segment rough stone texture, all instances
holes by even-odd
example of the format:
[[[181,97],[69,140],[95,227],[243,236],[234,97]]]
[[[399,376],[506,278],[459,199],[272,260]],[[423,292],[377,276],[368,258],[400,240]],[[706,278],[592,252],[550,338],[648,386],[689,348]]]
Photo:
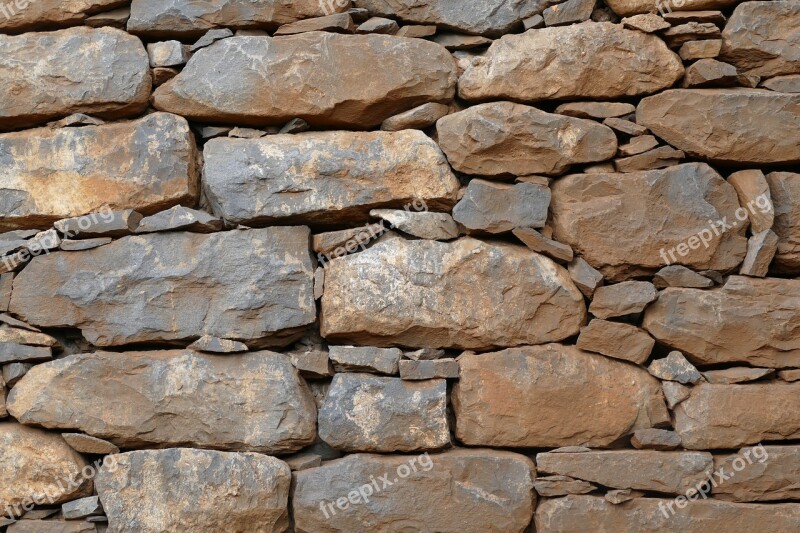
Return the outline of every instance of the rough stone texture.
[[[779,239],[777,252],[774,261],[774,267],[777,271],[792,274],[800,274],[800,203],[797,198],[800,193],[800,174],[787,172],[773,172],[765,176],[769,187],[774,213],[773,231],[777,234]]]
[[[661,289],[669,287],[702,288],[712,287],[714,283],[712,280],[693,271],[681,265],[669,265],[659,270],[654,277],[653,282],[656,288]]]
[[[432,126],[440,118],[448,114],[450,108],[444,104],[432,103],[427,103],[407,111],[386,119],[381,125],[381,130],[388,131],[399,131],[405,129],[423,129]]]
[[[332,260],[326,269],[325,292],[322,299],[321,333],[330,341],[358,342],[382,346],[395,344],[412,347],[486,349],[498,346],[544,343],[563,339],[576,334],[586,318],[583,298],[564,269],[548,259],[519,246],[502,243],[488,243],[465,237],[449,243],[423,240],[411,241],[400,238],[389,238],[360,253]],[[483,287],[480,292],[472,291],[475,286]]]
[[[374,209],[370,211],[370,216],[382,219],[392,228],[422,239],[445,240],[450,240],[458,237],[460,233],[458,226],[451,215],[447,213],[423,212],[416,212],[409,210]]]
[[[747,211],[752,233],[758,233],[772,228],[774,221],[774,208],[771,197],[770,186],[761,170],[742,170],[729,175],[727,181],[733,186],[737,193],[740,205],[745,207],[753,206]],[[777,173],[772,176],[775,184],[780,183],[781,173]]]
[[[134,232],[141,233],[164,231],[179,230],[203,233],[211,233],[216,231],[220,231],[223,227],[222,221],[205,212],[192,209],[181,206],[176,206],[168,210],[163,211],[151,216],[142,218]]]
[[[212,353],[231,353],[244,352],[248,351],[248,347],[243,343],[208,335],[204,335],[189,345],[187,349]]]
[[[668,143],[692,156],[720,163],[739,164],[784,164],[800,162],[800,148],[794,141],[800,134],[800,95],[786,94],[760,89],[733,88],[729,89],[681,89],[669,90],[642,100],[637,108],[636,120]]]
[[[446,358],[433,360],[400,360],[399,365],[400,377],[405,380],[427,380],[441,378],[459,379],[459,364],[456,359]]]
[[[800,366],[800,341],[794,333],[795,325],[800,319],[800,281],[784,279],[758,279],[732,275],[723,287],[710,290],[668,288],[661,292],[658,300],[646,310],[643,325],[656,340],[683,353],[689,360],[697,364],[740,363],[772,368],[795,367]]]
[[[566,1],[549,7],[542,13],[545,23],[548,27],[553,26],[559,26],[577,23],[589,20],[596,5],[596,0],[566,0]]]
[[[617,359],[626,360],[638,364],[642,364],[648,360],[656,341],[644,331],[634,325],[597,319],[593,319],[588,325],[582,328],[576,344],[580,349],[598,353]]]
[[[260,352],[222,357],[183,350],[79,354],[36,366],[12,389],[8,401],[9,412],[22,423],[60,429],[77,429],[89,435],[108,440],[122,448],[187,446],[272,453],[295,451],[313,442],[315,434],[315,406],[309,390],[286,356],[270,352]]]
[[[800,93],[800,75],[789,75],[787,76],[779,76],[765,80],[761,85],[763,87],[773,91],[788,93]]]
[[[311,259],[307,250],[308,230],[302,227],[276,227],[267,229],[225,232],[208,235],[178,232],[126,237],[102,247],[79,253],[58,252],[34,258],[26,269],[15,278],[10,310],[25,320],[38,325],[79,327],[86,338],[96,346],[114,346],[139,342],[192,340],[206,334],[262,345],[287,344],[299,329],[315,320]]]
[[[456,420],[456,437],[465,444],[511,447],[551,447],[577,445],[605,447],[636,430],[664,423],[668,417],[659,383],[642,369],[599,355],[583,352],[573,346],[549,344],[544,346],[514,348],[490,354],[465,354],[460,359],[461,376],[453,391],[452,399]]]
[[[87,522],[70,522],[51,520],[44,520],[33,519],[29,520],[21,520],[9,526],[7,533],[95,533],[97,530],[95,524]]]
[[[28,31],[59,28],[83,24],[88,15],[114,8],[124,3],[124,0],[34,0],[27,3],[22,2],[5,4],[4,16],[0,20],[0,32],[7,33],[20,33]]]
[[[690,363],[686,359],[679,351],[672,351],[664,358],[654,360],[648,367],[648,371],[654,376],[664,381],[675,381],[684,385],[696,383],[702,379],[700,372]]]
[[[534,482],[535,489],[538,495],[548,497],[562,496],[569,494],[585,494],[594,491],[597,487],[590,483],[565,476],[547,476],[545,477],[538,477]]]
[[[173,448],[174,449],[137,451],[111,456],[115,464],[113,472],[110,468],[101,468],[96,480],[97,490],[109,521],[109,532],[134,531],[142,533],[180,533],[188,531],[224,531],[234,533],[277,533],[286,531],[289,523],[288,500],[291,481],[291,470],[282,460],[256,453],[229,453],[216,451]]]
[[[757,446],[753,448],[745,448],[736,454],[725,456],[716,456],[714,462],[715,470],[722,468],[727,472],[734,474],[729,480],[713,489],[714,498],[723,500],[745,502],[772,501],[794,499],[800,499],[800,487],[797,482],[800,468],[800,446]],[[743,460],[746,467],[741,466]]]
[[[783,533],[796,530],[800,525],[800,507],[794,504],[769,505],[740,504],[700,498],[683,505],[683,509],[679,508],[672,499],[638,498],[621,505],[615,505],[598,496],[576,495],[562,498],[543,500],[537,508],[535,518],[537,531],[546,532],[577,533],[585,531],[587,524],[591,524],[592,531],[607,533],[704,533],[710,530],[721,531],[758,531],[764,533]],[[672,504],[675,513],[670,513],[668,504]]]
[[[215,213],[230,222],[243,224],[290,223],[296,222],[327,225],[341,223],[367,222],[371,208],[412,206],[414,200],[430,209],[440,208],[449,210],[455,202],[459,185],[437,145],[420,131],[396,132],[313,132],[289,135],[273,135],[260,139],[213,139],[204,146],[204,188]]]
[[[108,441],[80,433],[61,433],[62,437],[68,445],[78,452],[88,454],[98,454],[103,455],[119,453],[119,448]]]
[[[572,280],[583,294],[590,299],[598,287],[603,285],[604,276],[580,257],[576,257],[568,266],[568,271]]]
[[[153,97],[153,105],[160,110],[170,111],[194,120],[259,126],[266,125],[281,125],[293,118],[302,118],[312,125],[363,128],[378,126],[387,118],[428,102],[446,103],[453,98],[456,79],[456,65],[449,53],[440,45],[422,40],[412,40],[380,35],[343,35],[321,32],[272,39],[263,37],[232,37],[198,51],[179,75],[158,88]],[[371,72],[370,83],[363,83],[364,71]],[[286,68],[293,69],[294,76],[286,77]]]
[[[54,129],[42,128],[0,135],[0,189],[4,191],[0,203],[0,232],[20,228],[46,228],[58,219],[99,212],[103,208],[112,210],[131,209],[150,214],[179,203],[193,203],[197,193],[198,153],[186,119],[166,113],[156,113],[134,121],[89,127]]]
[[[453,219],[471,233],[488,233],[493,234],[504,233],[520,227],[543,227],[546,221],[551,198],[551,193],[549,187],[527,182],[513,184],[497,183],[479,179],[472,179],[468,185],[463,196],[453,209]]]
[[[701,384],[692,388],[690,396],[673,410],[675,430],[681,437],[685,449],[699,449],[734,448],[767,440],[772,441],[800,438],[800,383],[776,383],[729,385]]]
[[[626,28],[639,30],[648,33],[653,33],[671,27],[670,23],[660,16],[650,13],[645,14],[640,14],[622,19],[622,23]]]
[[[652,283],[641,281],[627,281],[621,283],[599,287],[595,292],[589,311],[596,317],[603,319],[634,314],[643,311],[647,305],[658,298],[658,292]]]
[[[0,487],[0,506],[5,517],[10,512],[17,516],[23,514],[22,506],[31,504],[34,497],[44,499],[46,494],[53,494],[52,503],[57,504],[77,498],[90,495],[92,491],[92,482],[81,475],[81,470],[89,464],[56,434],[51,434],[39,429],[31,428],[12,422],[0,422],[0,476],[4,481]]]
[[[713,469],[712,455],[707,452],[669,452],[650,450],[614,450],[577,453],[539,453],[536,457],[537,472],[570,476],[613,488],[655,491],[670,494],[682,494],[688,489],[706,480],[711,476]]]
[[[757,277],[766,277],[770,265],[776,253],[778,245],[778,237],[772,230],[768,229],[751,236],[748,240],[747,254],[740,268],[740,274]]]
[[[554,112],[578,118],[584,118],[603,119],[623,116],[635,112],[635,106],[626,103],[610,102],[572,102],[559,105]]]
[[[151,80],[147,54],[141,42],[136,38],[116,29],[72,28],[49,33],[27,33],[17,36],[0,35],[0,130],[28,127],[81,112],[104,118],[118,118],[136,115],[145,109],[151,88]]]
[[[738,81],[738,76],[736,68],[730,64],[721,62],[711,58],[703,58],[690,65],[686,70],[682,86],[694,88],[703,87],[728,87],[737,85]]]
[[[350,2],[333,2],[314,0],[294,0],[290,2],[279,0],[224,0],[213,2],[190,0],[163,0],[155,3],[149,0],[133,0],[127,28],[131,33],[148,37],[200,37],[210,29],[221,27],[236,29],[274,29],[281,25],[312,17],[319,17],[333,13],[347,11]]]
[[[272,35],[277,36],[290,35],[314,31],[323,31],[339,33],[354,33],[356,27],[350,15],[346,13],[338,13],[336,14],[303,20],[283,25]]]
[[[329,357],[337,372],[369,372],[389,375],[398,373],[398,364],[403,354],[398,348],[385,348],[342,346],[329,346]]]
[[[740,225],[718,235],[710,229],[708,219],[735,221],[735,212],[739,205],[735,190],[710,167],[702,163],[688,163],[665,169],[621,174],[607,173],[570,175],[555,181],[551,188],[553,195],[551,204],[554,238],[560,242],[568,244],[592,266],[614,281],[623,281],[633,276],[652,274],[665,265],[665,261],[679,263],[696,270],[707,269],[729,271],[739,265],[746,253],[745,224]],[[709,247],[704,247],[697,236],[702,230]],[[686,246],[685,255],[680,256],[680,245]],[[670,250],[676,260],[671,261]]]
[[[535,252],[541,253],[557,261],[568,262],[572,261],[574,255],[572,249],[568,246],[548,238],[534,229],[527,227],[518,227],[511,232],[526,245],[530,249]]]
[[[622,28],[615,24],[587,22],[583,24],[561,27],[530,30],[520,35],[507,35],[493,43],[482,58],[468,66],[458,83],[459,96],[467,100],[495,99],[502,98],[525,101],[577,98],[604,99],[650,94],[673,85],[683,74],[684,70],[680,60],[658,37]]]
[[[727,369],[704,371],[703,376],[709,383],[720,384],[728,384],[743,383],[758,380],[765,377],[772,377],[775,373],[775,369],[756,368],[744,367],[733,367]]]
[[[392,377],[380,377],[367,374],[349,373],[340,373],[334,376],[330,389],[319,412],[319,434],[321,439],[336,449],[353,452],[407,452],[439,449],[450,444],[450,436],[447,419],[446,382],[442,379],[412,382]]]
[[[536,501],[533,484],[536,473],[534,463],[525,456],[505,451],[478,449],[459,449],[428,456],[386,456],[367,454],[355,454],[295,474],[296,487],[292,499],[296,533],[326,533],[380,530],[385,531],[435,531],[445,533],[523,533],[531,520]],[[369,499],[347,507],[345,511],[335,507],[326,515],[321,511],[320,502],[331,503],[364,484],[387,474],[391,485],[375,492]],[[398,477],[407,469],[413,470],[404,478]]]
[[[649,449],[666,451],[667,450],[672,450],[681,446],[681,440],[677,433],[673,431],[651,428],[636,431],[631,439],[631,445],[638,449]]]
[[[437,122],[438,141],[453,168],[457,171],[473,175],[496,176],[538,174],[560,174],[572,164],[602,161],[613,157],[617,149],[617,138],[609,128],[588,120],[547,113],[532,107],[510,102],[496,102],[473,106],[463,111],[448,115]]]
[[[708,39],[696,41],[688,41],[682,44],[679,51],[680,58],[686,61],[708,58],[714,58],[718,57],[721,51],[722,44],[722,40],[718,39]]]

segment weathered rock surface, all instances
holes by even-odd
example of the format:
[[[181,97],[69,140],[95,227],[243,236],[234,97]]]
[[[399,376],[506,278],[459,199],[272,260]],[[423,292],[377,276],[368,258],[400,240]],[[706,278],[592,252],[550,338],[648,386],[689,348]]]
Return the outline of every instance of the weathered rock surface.
[[[554,112],[578,118],[595,119],[601,119],[624,116],[635,112],[635,108],[632,104],[615,102],[570,102],[559,105]]]
[[[529,227],[518,227],[511,232],[530,249],[535,252],[541,253],[557,261],[564,262],[569,262],[573,260],[574,255],[572,249],[568,246],[548,238],[541,233]]]
[[[270,352],[259,352],[221,357],[184,350],[79,354],[36,366],[12,389],[8,401],[9,412],[20,422],[58,429],[76,429],[95,437],[107,439],[121,448],[191,446],[219,449],[279,453],[295,451],[313,442],[315,435],[315,408],[312,396],[287,356]]]
[[[526,182],[513,184],[497,183],[479,179],[473,179],[468,184],[463,196],[453,209],[453,219],[470,232],[495,234],[507,232],[520,227],[544,227],[552,194],[547,186]]]
[[[368,128],[379,125],[387,118],[428,102],[447,103],[455,95],[456,63],[443,46],[422,40],[413,40],[381,35],[344,35],[321,32],[311,33],[272,39],[264,37],[232,37],[198,51],[179,75],[158,88],[153,97],[153,104],[157,109],[177,113],[191,120],[242,125],[281,125],[294,118],[302,118],[313,126],[331,126],[355,128]],[[363,83],[363,74],[371,72],[370,83]],[[295,74],[287,78],[287,69]]]
[[[788,172],[772,172],[766,176],[772,202],[771,206],[774,211],[774,222],[772,228],[779,238],[778,247],[774,261],[774,267],[776,271],[792,274],[800,274],[800,200],[800,174]]]
[[[733,186],[737,193],[740,205],[747,208],[752,233],[758,233],[772,228],[774,221],[774,208],[771,197],[770,184],[759,169],[737,171],[728,176],[728,182]],[[782,173],[772,173],[774,182],[776,186],[780,184]]]
[[[326,268],[325,292],[322,299],[321,332],[329,341],[341,341],[365,344],[439,348],[450,347],[473,349],[524,344],[534,344],[561,340],[577,333],[586,316],[583,298],[564,269],[548,259],[519,246],[502,243],[487,243],[471,238],[463,238],[448,243],[424,240],[410,241],[395,237],[382,241],[360,253],[332,260]],[[479,293],[472,289],[477,286],[483,287]]]
[[[329,346],[329,356],[337,372],[367,372],[392,375],[398,373],[398,364],[403,354],[398,348],[387,348],[340,346]]]
[[[797,482],[800,477],[800,446],[757,446],[753,448],[745,448],[737,454],[725,456],[716,456],[714,462],[715,470],[725,469],[726,473],[733,474],[730,479],[714,488],[712,492],[715,498],[723,500],[745,502],[789,500],[787,499],[800,500],[800,487]]]
[[[301,227],[274,227],[264,229],[215,233],[209,235],[178,232],[125,237],[105,246],[80,253],[58,252],[34,258],[25,270],[17,276],[10,306],[11,312],[36,325],[79,327],[86,338],[96,346],[114,346],[139,342],[193,340],[205,334],[243,341],[255,346],[285,344],[294,340],[298,331],[315,320],[311,259],[308,249],[308,229]]]
[[[538,495],[548,497],[561,496],[569,494],[585,494],[597,490],[596,486],[588,482],[571,478],[567,476],[562,476],[558,475],[554,476],[537,477],[534,483],[534,487]]]
[[[520,35],[507,35],[493,43],[483,57],[469,66],[459,80],[459,95],[466,100],[496,99],[501,98],[524,101],[578,98],[605,99],[650,94],[670,86],[680,79],[684,71],[681,61],[658,37],[607,23],[586,23],[571,26],[530,30]]]
[[[734,367],[718,370],[711,370],[703,372],[703,376],[709,383],[722,384],[727,384],[744,383],[761,379],[767,377],[771,377],[776,373],[774,369],[742,367]]]
[[[800,341],[793,331],[800,320],[800,281],[774,278],[760,279],[732,275],[723,287],[710,290],[669,288],[662,291],[657,301],[649,307],[645,313],[643,325],[657,341],[680,351],[696,364],[741,363],[770,368],[800,367]]]
[[[136,233],[145,233],[149,232],[181,230],[202,233],[209,233],[222,230],[223,226],[222,221],[205,212],[192,209],[181,206],[176,206],[172,208],[142,219],[136,229]]]
[[[772,261],[777,251],[778,243],[778,237],[772,230],[768,229],[761,232],[753,234],[748,240],[747,254],[740,268],[739,274],[744,275],[758,277],[765,277]]]
[[[61,435],[67,444],[75,450],[81,453],[105,455],[119,453],[120,451],[118,447],[112,443],[101,439],[80,433],[62,433]]]
[[[778,76],[766,80],[760,85],[763,87],[773,91],[788,93],[800,93],[800,74],[794,74],[796,75]]]
[[[426,380],[442,378],[458,379],[460,374],[458,360],[450,358],[443,358],[434,360],[400,360],[399,366],[400,377],[405,380]]]
[[[800,507],[793,504],[767,505],[733,503],[701,498],[688,503],[684,501],[681,509],[672,499],[638,498],[621,505],[615,505],[598,496],[577,495],[543,500],[537,508],[535,519],[537,531],[543,532],[578,533],[586,530],[586,525],[591,523],[592,531],[611,533],[704,533],[712,529],[719,531],[757,531],[765,533],[783,533],[800,528]]]
[[[450,209],[455,202],[459,184],[435,142],[419,131],[406,130],[398,132],[314,132],[290,135],[272,135],[262,139],[212,139],[204,147],[204,188],[215,213],[230,222],[248,224],[300,222],[325,225],[369,221],[369,210],[378,207],[411,208],[414,200],[430,209]]]
[[[464,354],[460,359],[461,376],[453,391],[452,400],[456,418],[456,437],[465,444],[511,447],[551,447],[577,445],[606,446],[637,429],[662,424],[668,419],[660,384],[643,370],[622,362],[582,351],[572,346],[549,344],[544,346],[514,348],[490,354]]]
[[[84,459],[64,442],[59,435],[11,422],[1,422],[0,427],[0,476],[4,481],[0,489],[0,506],[5,517],[10,513],[18,516],[23,514],[22,505],[32,505],[34,500],[47,501],[47,494],[52,496],[51,504],[57,504],[92,494],[92,482],[81,475],[81,470],[89,464]]]
[[[576,453],[539,453],[536,457],[537,470],[541,473],[564,475],[603,485],[611,488],[645,490],[671,494],[682,494],[688,489],[709,478],[713,470],[712,454],[705,452],[667,452],[651,450],[613,450]]]
[[[643,281],[626,281],[620,283],[598,287],[588,311],[597,317],[603,319],[634,314],[641,312],[652,302],[658,298],[658,292],[652,283]]]
[[[370,211],[370,216],[382,219],[392,228],[422,239],[445,240],[450,240],[458,237],[460,233],[458,226],[449,213],[426,212],[418,212],[402,209],[374,209]]]
[[[134,0],[131,5],[131,14],[127,26],[128,31],[135,34],[150,37],[200,37],[210,29],[220,27],[236,29],[274,29],[281,25],[312,17],[319,17],[333,13],[347,11],[350,2],[307,0],[294,0],[290,2],[279,0],[223,0],[213,3],[190,0],[164,0],[155,3],[148,0]]]
[[[692,388],[690,396],[674,409],[675,429],[681,438],[685,449],[735,448],[768,440],[800,439],[800,383],[777,383],[730,385],[701,384]]]
[[[321,439],[336,449],[353,452],[407,452],[439,449],[450,444],[450,436],[447,419],[447,384],[443,379],[413,382],[391,377],[383,377],[357,373],[340,373],[334,376],[330,389],[319,412],[319,434]]]
[[[593,319],[588,325],[582,328],[576,344],[580,349],[598,353],[617,359],[626,360],[638,364],[643,364],[649,358],[656,341],[644,331],[634,325],[597,319]]]
[[[739,206],[735,190],[710,167],[702,163],[688,163],[665,169],[620,174],[612,173],[570,175],[555,181],[551,186],[552,194],[551,208],[554,238],[569,245],[590,264],[612,280],[623,281],[633,276],[652,274],[668,263],[679,263],[697,270],[708,269],[728,271],[738,266],[746,254],[745,224],[741,224],[727,231],[713,232],[708,220],[735,220],[735,213]]]
[[[59,28],[83,24],[88,15],[114,8],[124,3],[124,0],[34,0],[29,2],[7,3],[2,13],[4,17],[0,18],[0,32],[7,33],[21,33],[27,31]]]
[[[118,118],[136,115],[145,109],[151,88],[151,81],[148,57],[144,47],[137,38],[116,29],[73,28],[50,33],[27,33],[17,36],[0,35],[0,131],[32,126],[80,112],[104,118]]]
[[[657,3],[653,0],[608,0],[607,4],[615,13],[621,16],[627,16],[645,13],[670,13],[673,11],[692,11],[714,9],[719,9],[734,5],[743,0],[687,0],[680,2]]]
[[[446,533],[522,533],[530,522],[536,500],[532,482],[536,474],[533,462],[525,456],[505,451],[478,449],[458,449],[439,454],[418,456],[386,456],[366,454],[355,454],[295,474],[296,484],[292,499],[293,513],[297,533],[326,533],[373,530],[392,531],[435,531]],[[366,502],[357,492],[351,503],[345,501],[344,511],[333,503],[374,479],[379,480],[385,477],[390,483],[379,482],[382,489],[371,494]],[[325,506],[326,514],[320,509],[321,501]]]
[[[423,129],[432,126],[440,118],[448,114],[450,109],[447,105],[435,103],[428,103],[388,118],[381,124],[381,130],[388,131],[399,131],[405,129]]]
[[[656,359],[649,365],[648,370],[652,375],[664,381],[675,381],[682,384],[694,384],[701,380],[702,376],[698,370],[690,363],[686,359],[680,351],[671,351],[666,358]]]
[[[669,90],[642,100],[637,108],[636,121],[673,146],[693,156],[715,162],[733,164],[784,164],[800,162],[800,148],[794,141],[800,134],[800,95],[781,93],[760,89],[733,88],[729,89],[681,89]]]
[[[714,283],[712,280],[693,271],[681,265],[669,265],[659,270],[654,277],[653,282],[656,288],[661,289],[669,287],[702,288],[712,287]]]
[[[290,468],[281,460],[257,453],[229,453],[216,451],[173,448],[165,450],[144,450],[109,456],[116,468],[101,468],[96,479],[97,491],[109,521],[109,531],[136,531],[142,533],[180,533],[188,531],[225,531],[233,533],[277,533],[286,531],[289,522],[288,502],[291,480]]]
[[[102,208],[114,210],[129,209],[150,214],[179,203],[193,203],[197,193],[198,153],[186,119],[166,113],[155,113],[135,121],[76,128],[53,129],[43,128],[0,135],[0,188],[3,192],[0,220],[0,231],[22,228],[46,228],[58,219],[99,212]]]
[[[490,176],[545,174],[560,174],[572,164],[602,161],[613,157],[617,149],[617,138],[610,129],[593,121],[544,112],[532,107],[510,102],[494,102],[474,106],[462,111],[445,116],[436,123],[438,141],[454,170],[468,174]]]
[[[681,446],[681,440],[678,434],[674,431],[651,428],[641,429],[636,431],[631,439],[631,445],[637,449],[668,450],[672,450]]]

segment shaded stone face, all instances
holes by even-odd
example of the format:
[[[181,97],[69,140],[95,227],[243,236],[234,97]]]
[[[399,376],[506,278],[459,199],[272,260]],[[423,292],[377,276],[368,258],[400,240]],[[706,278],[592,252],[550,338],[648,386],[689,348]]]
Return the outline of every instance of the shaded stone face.
[[[10,16],[0,17],[0,32],[19,33],[27,31],[58,28],[82,24],[88,15],[113,8],[125,3],[125,0],[34,0],[26,3],[20,2],[19,5],[26,5],[22,10],[12,2],[7,3],[6,8]]]
[[[785,279],[757,279],[740,276],[731,276],[724,287],[711,290],[668,288],[661,292],[659,299],[646,309],[643,325],[656,340],[682,352],[692,361],[698,364],[710,364],[739,362],[761,367],[778,368],[800,366],[800,340],[794,332],[800,322],[800,281]]]
[[[206,334],[245,342],[252,346],[289,344],[304,326],[315,321],[316,310],[313,297],[313,272],[308,246],[308,229],[304,227],[274,227],[265,229],[222,232],[208,235],[178,232],[125,237],[98,248],[78,253],[59,252],[37,257],[16,278],[10,306],[11,311],[30,323],[45,326],[67,326],[80,328],[87,339],[96,346],[116,346],[133,343],[192,340]]]
[[[624,16],[647,13],[658,13],[667,14],[673,12],[690,11],[713,10],[725,8],[737,4],[743,0],[689,0],[662,2],[655,0],[608,0],[606,3],[617,15]]]
[[[313,126],[364,129],[380,125],[387,118],[428,102],[447,103],[455,92],[456,63],[444,47],[424,40],[378,35],[344,35],[319,32],[310,33],[279,38],[257,37],[236,37],[225,39],[197,52],[178,76],[158,88],[153,97],[153,104],[157,109],[176,113],[193,120],[242,125],[281,125],[294,118],[302,118]],[[369,83],[364,83],[364,72],[370,72]],[[288,68],[295,74],[290,77],[285,76]]]
[[[438,141],[454,170],[468,174],[490,176],[543,174],[559,174],[572,164],[593,162],[607,160],[615,155],[617,148],[617,139],[612,130],[593,121],[548,113],[529,106],[507,102],[497,102],[477,105],[439,119],[436,126]]]
[[[145,109],[151,88],[151,80],[148,56],[140,40],[117,29],[73,28],[49,33],[27,33],[17,36],[0,35],[0,131],[28,127],[81,112],[105,118],[118,118],[136,115]]]
[[[659,382],[637,367],[599,355],[584,352],[572,346],[550,344],[543,346],[514,348],[494,353],[474,354],[468,353],[460,357],[460,379],[453,389],[452,398],[456,421],[456,436],[463,444],[511,447],[606,446],[638,429],[662,424],[669,420]]]
[[[53,497],[53,505],[92,494],[92,482],[81,476],[81,471],[89,464],[65,442],[59,435],[28,427],[12,422],[1,422],[0,427],[0,476],[4,481],[0,487],[0,511],[6,517],[10,512],[18,516],[23,514],[22,505],[32,505],[34,497],[46,501],[45,495],[49,492]]]
[[[507,232],[522,227],[544,227],[552,194],[547,186],[525,182],[512,185],[504,183],[497,183],[479,179],[474,179],[469,182],[461,200],[453,207],[453,219],[471,233],[486,233],[495,234]]]
[[[34,367],[16,384],[8,399],[9,412],[23,423],[61,429],[76,429],[92,436],[108,440],[122,448],[189,446],[217,449],[281,453],[295,451],[314,442],[316,411],[314,401],[305,383],[285,355],[269,352],[221,356],[197,353],[187,350],[79,354]]]
[[[135,531],[143,533],[180,533],[188,531],[223,531],[235,533],[277,533],[285,531],[288,526],[288,501],[291,479],[290,469],[282,460],[256,453],[235,453],[179,448],[138,451],[109,456],[115,468],[102,468],[96,478],[97,491],[109,521],[109,531]]]
[[[486,348],[561,340],[577,333],[587,317],[583,298],[564,269],[548,259],[521,246],[484,242],[471,238],[463,238],[449,243],[419,240],[412,241],[394,237],[381,241],[364,252],[332,260],[326,267],[325,292],[322,298],[321,331],[326,340],[383,346]]]
[[[459,184],[435,142],[419,131],[383,132],[348,132],[338,131],[269,136],[261,139],[213,139],[204,146],[204,188],[215,212],[230,222],[250,224],[299,222],[318,225],[345,224],[369,221],[369,210],[378,207],[445,209],[449,210],[455,202]]]
[[[729,480],[713,489],[714,497],[723,500],[746,502],[787,500],[800,498],[800,488],[797,484],[800,474],[800,446],[759,446],[744,448],[735,454],[716,456],[714,463],[715,471],[723,468],[728,472],[735,474]]]
[[[198,154],[193,135],[185,118],[165,113],[154,113],[138,120],[105,125],[56,129],[42,128],[0,135],[0,188],[3,192],[0,202],[0,232],[21,228],[45,228],[59,219],[95,213],[95,218],[102,218],[102,210],[133,209],[141,213],[151,214],[179,203],[193,204],[196,200],[199,171]]]
[[[459,81],[458,88],[460,97],[467,100],[497,99],[502,98],[523,101],[556,100],[573,98],[604,99],[650,94],[670,86],[682,77],[684,71],[681,61],[658,37],[607,23],[589,22],[571,26],[530,30],[520,35],[507,35],[494,42],[486,53],[468,66]]]
[[[736,190],[709,166],[703,163],[689,163],[665,169],[628,173],[575,174],[556,180],[551,187],[552,192],[551,211],[554,239],[569,245],[590,264],[614,281],[624,281],[634,276],[651,275],[669,263],[682,264],[696,270],[708,269],[728,271],[738,266],[746,254],[745,222],[724,231],[708,222],[725,219],[728,225],[736,221],[735,213],[739,206]]]
[[[766,176],[774,211],[774,222],[772,228],[778,237],[778,248],[772,267],[778,272],[790,274],[800,274],[800,174],[787,172],[772,172]]]
[[[704,384],[693,387],[690,396],[674,409],[675,430],[681,437],[684,449],[729,449],[758,443],[763,441],[796,439],[800,437],[800,383],[787,383],[775,382],[762,384],[726,385]]]
[[[649,128],[653,133],[687,154],[714,162],[734,164],[783,164],[800,162],[800,148],[795,141],[800,135],[800,94],[779,93],[762,89],[731,88],[727,89],[674,89],[643,99],[637,107],[636,116],[637,122]]]
[[[295,488],[292,501],[296,533],[330,533],[348,531],[435,531],[446,533],[522,533],[530,522],[536,498],[533,488],[535,469],[533,462],[525,456],[509,452],[483,449],[458,449],[438,454],[394,456],[355,454],[295,473]],[[352,490],[367,492],[366,486],[373,483],[373,478],[379,488],[368,495],[368,503],[357,493],[359,500],[343,509],[336,507],[337,499],[348,496]]]

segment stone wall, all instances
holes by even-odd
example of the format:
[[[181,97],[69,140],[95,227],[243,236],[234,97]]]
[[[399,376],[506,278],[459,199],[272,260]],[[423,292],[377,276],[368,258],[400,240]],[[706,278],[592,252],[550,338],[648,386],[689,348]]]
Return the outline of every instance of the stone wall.
[[[719,0],[237,0],[0,0],[0,531],[4,533],[167,532],[611,533],[800,532],[800,26],[800,2]]]

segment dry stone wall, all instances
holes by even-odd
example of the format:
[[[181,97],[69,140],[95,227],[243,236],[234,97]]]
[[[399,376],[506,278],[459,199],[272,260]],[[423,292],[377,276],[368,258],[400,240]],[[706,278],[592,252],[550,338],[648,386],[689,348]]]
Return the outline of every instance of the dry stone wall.
[[[0,533],[362,533],[527,533],[800,532],[800,55],[800,0],[751,0],[0,0]]]

